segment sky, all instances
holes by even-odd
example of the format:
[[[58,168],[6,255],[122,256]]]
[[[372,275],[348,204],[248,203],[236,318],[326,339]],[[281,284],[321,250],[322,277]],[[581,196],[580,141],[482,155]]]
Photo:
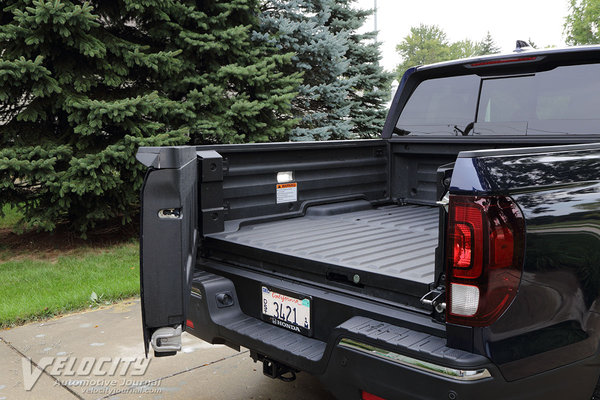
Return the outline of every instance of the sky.
[[[552,45],[559,47],[564,46],[563,27],[565,18],[569,11],[568,0],[423,0],[414,1],[394,0],[376,0],[378,12],[377,25],[379,33],[378,39],[382,44],[381,48],[383,57],[382,64],[386,70],[391,71],[402,61],[395,48],[410,32],[410,28],[419,24],[436,25],[446,32],[448,40],[452,42],[465,39],[481,41],[489,30],[496,44],[505,52],[513,52],[516,39],[526,40],[530,39],[540,48]],[[375,0],[357,0],[356,7],[366,9],[373,8]],[[371,17],[365,24],[365,29],[373,30],[374,23]]]

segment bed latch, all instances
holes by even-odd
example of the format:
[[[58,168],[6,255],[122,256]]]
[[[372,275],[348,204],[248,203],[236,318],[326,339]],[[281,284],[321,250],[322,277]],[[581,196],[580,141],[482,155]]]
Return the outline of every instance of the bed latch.
[[[442,198],[441,200],[437,201],[436,202],[437,205],[444,208],[446,211],[447,212],[448,212],[449,196],[449,192],[446,192],[446,193]]]

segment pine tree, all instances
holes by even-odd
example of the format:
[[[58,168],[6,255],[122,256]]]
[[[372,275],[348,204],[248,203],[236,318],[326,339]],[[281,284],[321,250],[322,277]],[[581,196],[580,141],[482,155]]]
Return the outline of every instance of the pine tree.
[[[200,11],[193,5],[197,2],[174,3],[167,30],[152,32],[154,38],[169,42],[172,49],[182,49],[181,59],[184,63],[180,76],[167,82],[167,91],[171,97],[184,102],[193,113],[193,117],[186,122],[190,129],[193,143],[230,143],[279,141],[287,139],[287,135],[296,122],[290,114],[290,103],[296,95],[301,79],[299,73],[284,73],[284,66],[290,63],[291,53],[280,52],[270,41],[270,36],[257,34],[259,25],[257,1],[239,0],[220,1],[204,0]]]
[[[500,53],[501,49],[497,46],[489,31],[488,31],[485,38],[480,42],[480,47],[478,55],[487,55]]]
[[[291,133],[290,140],[346,139],[360,137],[371,137],[380,133],[386,114],[384,106],[390,92],[391,75],[384,72],[378,63],[381,58],[379,44],[374,41],[375,33],[358,34],[357,31],[372,12],[352,8],[354,0],[335,1],[331,0],[266,0],[263,4],[261,17],[262,31],[270,34],[274,43],[284,52],[291,51],[295,53],[289,71],[299,71],[303,73],[303,80],[298,97],[292,102],[293,112],[300,120],[299,125]]]
[[[292,56],[278,53],[260,38],[253,42],[253,31],[257,26],[257,2],[250,0],[214,1],[132,0],[80,2],[75,0],[5,0],[0,9],[0,198],[0,209],[7,203],[20,206],[31,226],[50,231],[63,221],[83,234],[99,222],[118,218],[128,222],[136,212],[143,167],[134,160],[137,147],[183,144],[191,137],[197,142],[226,142],[259,141],[283,138],[294,122],[288,111],[300,76],[284,74],[280,69]]]
[[[363,10],[353,8],[355,0],[337,0],[333,5],[331,18],[329,24],[331,31],[337,34],[344,34],[348,36],[348,49],[345,57],[351,62],[345,76],[354,83],[349,93],[350,105],[350,121],[352,125],[351,131],[354,137],[370,138],[380,136],[387,113],[386,103],[391,95],[391,82],[394,75],[390,73],[385,72],[379,63],[381,59],[380,43],[376,41],[377,33],[373,31],[361,34],[356,33],[364,24],[367,17],[373,14],[373,10]]]
[[[290,133],[290,140],[322,140],[349,137],[351,125],[348,121],[350,110],[348,95],[352,82],[344,77],[349,67],[349,62],[345,57],[348,47],[348,38],[343,34],[335,35],[327,25],[331,15],[333,0],[268,0],[263,3],[261,18],[261,31],[270,36],[273,43],[284,53],[293,52],[292,64],[288,69],[289,73],[302,72],[303,81],[299,88],[299,93],[292,103],[292,113],[299,118],[298,125]]]
[[[135,149],[141,145],[179,144],[186,142],[186,128],[171,125],[168,121],[186,113],[185,108],[155,90],[157,82],[166,79],[181,66],[175,52],[157,50],[148,45],[147,37],[135,24],[135,10],[122,14],[72,1],[39,1],[14,0],[5,2],[0,14],[0,40],[2,51],[0,63],[0,206],[9,203],[21,205],[30,224],[50,231],[60,222],[67,220],[83,233],[98,221],[119,217],[126,222],[132,217],[139,192],[141,168],[135,161]]]

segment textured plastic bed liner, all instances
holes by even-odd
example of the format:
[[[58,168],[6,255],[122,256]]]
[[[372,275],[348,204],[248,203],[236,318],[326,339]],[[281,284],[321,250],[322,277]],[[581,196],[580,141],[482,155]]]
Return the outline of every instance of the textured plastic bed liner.
[[[410,205],[398,206],[394,205],[333,215],[307,215],[294,218],[243,226],[238,231],[208,235],[212,239],[245,248],[251,248],[331,265],[427,284],[434,282],[435,250],[438,244],[439,208],[419,205]]]

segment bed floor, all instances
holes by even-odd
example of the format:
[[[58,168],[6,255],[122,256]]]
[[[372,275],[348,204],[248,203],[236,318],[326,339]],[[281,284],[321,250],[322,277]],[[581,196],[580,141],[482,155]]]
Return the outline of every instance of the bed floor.
[[[368,210],[351,212],[335,215],[319,216],[307,215],[300,217],[244,226],[234,232],[214,234],[209,236],[214,239],[256,248],[263,250],[359,270],[427,284],[434,281],[435,252],[438,242],[439,208],[430,206],[414,205],[397,206],[393,205]]]

